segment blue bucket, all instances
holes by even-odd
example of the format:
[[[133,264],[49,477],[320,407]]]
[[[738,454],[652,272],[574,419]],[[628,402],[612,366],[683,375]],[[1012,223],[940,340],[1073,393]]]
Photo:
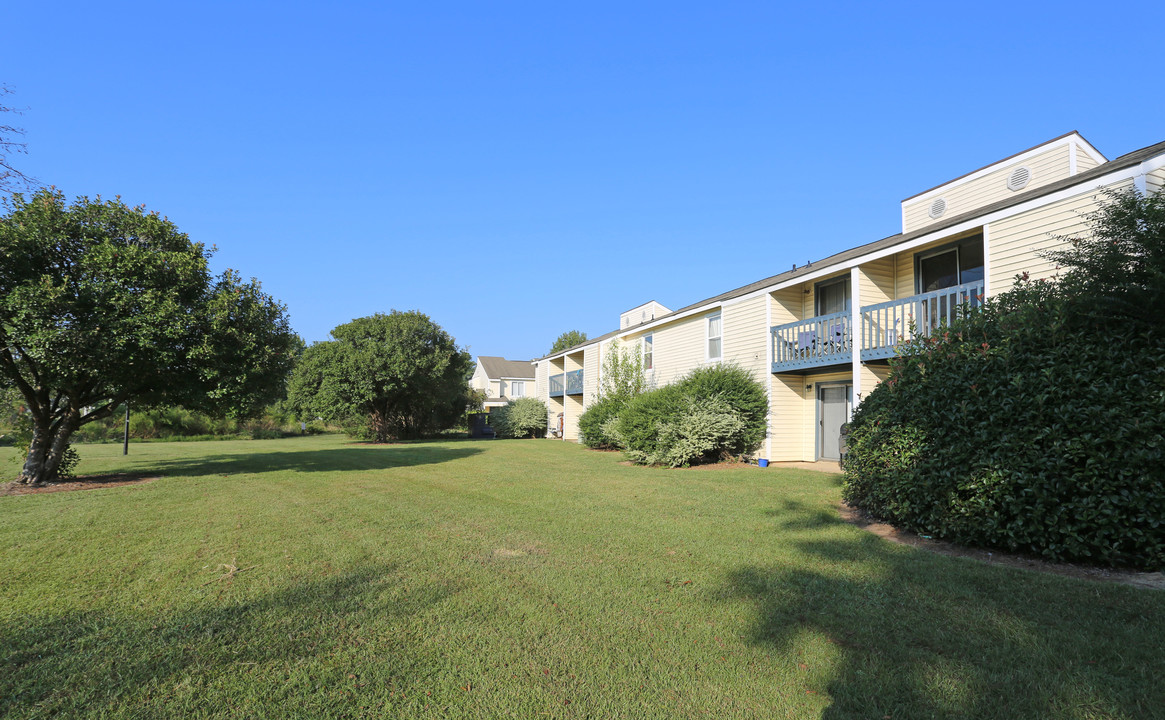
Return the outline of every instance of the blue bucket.
[[[764,468],[768,467],[769,463],[770,462],[766,459],[761,458],[763,459],[758,459],[758,466],[762,468]]]

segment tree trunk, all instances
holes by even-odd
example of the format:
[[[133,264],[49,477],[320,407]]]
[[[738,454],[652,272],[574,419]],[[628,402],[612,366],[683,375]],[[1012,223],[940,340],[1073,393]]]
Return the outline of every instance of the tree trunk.
[[[17,479],[18,484],[41,485],[56,480],[66,451],[69,447],[69,441],[77,425],[76,412],[60,422],[55,431],[34,427],[33,438],[21,475]]]
[[[34,426],[32,440],[29,446],[27,456],[21,473],[16,482],[22,484],[42,484],[45,480],[45,465],[49,449],[51,445],[51,439],[47,430]]]

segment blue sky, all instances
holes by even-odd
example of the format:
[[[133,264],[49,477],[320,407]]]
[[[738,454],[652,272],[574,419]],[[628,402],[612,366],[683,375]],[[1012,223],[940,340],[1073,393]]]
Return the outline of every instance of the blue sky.
[[[7,6],[0,81],[14,91],[7,102],[22,108],[29,154],[14,158],[22,169],[72,195],[116,195],[169,216],[197,241],[216,246],[215,269],[235,268],[287,304],[293,326],[308,342],[326,339],[331,328],[357,317],[393,309],[425,311],[473,353],[521,359],[543,355],[560,332],[578,328],[594,337],[617,326],[619,312],[653,298],[673,309],[900,230],[901,199],[1073,129],[1111,158],[1165,139],[1165,96],[1153,33],[1165,24],[1161,3],[607,3],[157,3],[67,2]]]

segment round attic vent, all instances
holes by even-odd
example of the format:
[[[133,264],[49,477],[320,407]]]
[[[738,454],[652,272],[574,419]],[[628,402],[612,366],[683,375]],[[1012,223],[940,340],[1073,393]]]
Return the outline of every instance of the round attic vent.
[[[942,216],[946,209],[946,201],[942,198],[937,198],[931,205],[929,211],[929,215],[932,219],[936,219]]]
[[[1031,172],[1029,168],[1021,166],[1012,171],[1008,179],[1007,184],[1008,189],[1012,191],[1017,191],[1024,188],[1029,182],[1031,178]]]

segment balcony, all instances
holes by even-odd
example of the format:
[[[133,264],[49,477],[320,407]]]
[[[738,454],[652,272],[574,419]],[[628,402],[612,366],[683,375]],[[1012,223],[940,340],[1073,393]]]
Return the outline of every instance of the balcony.
[[[577,370],[565,373],[565,395],[582,395],[584,391],[583,369]]]
[[[851,362],[852,358],[850,323],[850,312],[844,311],[811,318],[807,320],[772,327],[773,358],[772,372],[786,372]]]
[[[560,373],[560,374],[549,376],[549,397],[560,397],[564,396],[564,374]]]
[[[930,336],[940,328],[951,323],[964,306],[978,307],[983,300],[985,288],[983,280],[865,307],[861,311],[862,320],[861,357],[863,361],[894,357],[897,344],[919,337]]]
[[[977,307],[984,298],[984,282],[979,281],[864,307],[860,311],[860,356],[862,361],[885,359],[895,356],[898,344],[922,336],[929,336],[955,319],[963,306]],[[791,372],[852,363],[853,338],[850,311],[844,311],[772,327],[772,372]]]

